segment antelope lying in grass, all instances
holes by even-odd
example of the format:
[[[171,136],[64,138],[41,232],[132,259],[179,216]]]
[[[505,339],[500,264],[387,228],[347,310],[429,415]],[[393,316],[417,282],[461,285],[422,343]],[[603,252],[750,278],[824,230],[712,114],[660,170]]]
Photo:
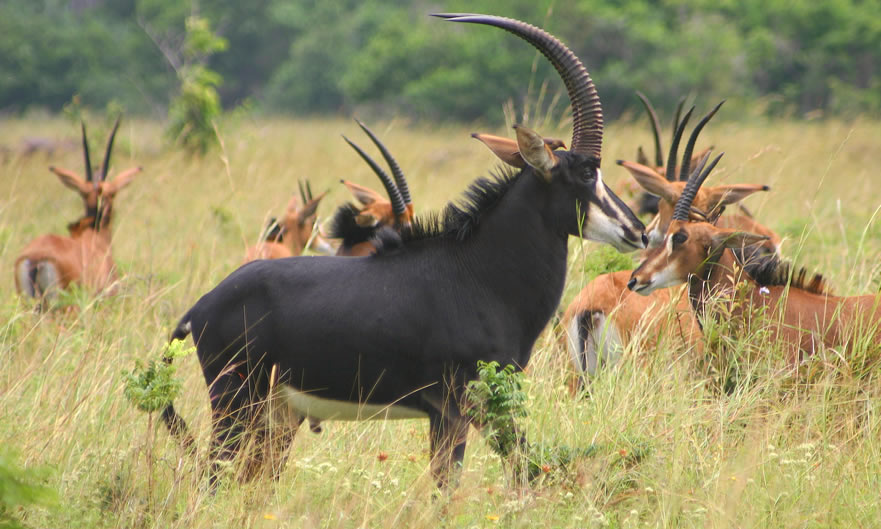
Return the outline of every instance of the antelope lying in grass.
[[[878,295],[839,297],[826,293],[821,276],[815,275],[809,279],[804,270],[792,275],[789,265],[780,261],[776,255],[766,255],[750,265],[762,273],[747,274],[738,259],[736,250],[766,241],[768,236],[713,225],[709,222],[690,222],[690,211],[703,182],[721,156],[720,154],[706,169],[692,175],[678,199],[661,245],[648,251],[628,283],[628,289],[643,295],[648,295],[660,289],[687,283],[688,298],[698,321],[705,321],[709,301],[714,298],[726,306],[724,318],[739,321],[758,308],[767,308],[768,324],[774,338],[786,344],[790,361],[794,364],[806,356],[814,354],[820,347],[850,346],[856,332],[874,332],[874,343],[881,343],[881,333],[876,333],[881,314]]]
[[[121,119],[117,119],[109,136],[102,165],[97,173],[93,173],[85,125],[82,123],[82,137],[86,175],[85,179],[74,172],[60,167],[50,167],[50,171],[56,174],[63,184],[79,193],[85,205],[85,216],[68,225],[69,236],[50,234],[40,236],[30,242],[22,251],[15,261],[15,278],[17,290],[30,297],[49,302],[56,297],[59,290],[67,288],[70,283],[76,282],[94,291],[99,292],[113,285],[117,278],[111,251],[111,226],[113,201],[119,191],[130,183],[135,175],[141,171],[141,167],[127,169],[110,181],[108,177],[114,139]]]
[[[362,205],[361,209],[353,204],[346,204],[338,208],[331,225],[330,238],[342,240],[336,255],[343,256],[365,256],[374,252],[376,248],[375,238],[382,227],[388,227],[398,232],[402,229],[410,226],[413,219],[414,211],[412,200],[406,178],[400,166],[385,146],[368,127],[356,119],[359,125],[380,151],[391,171],[393,178],[388,175],[364,150],[344,136],[345,140],[371,168],[379,178],[388,196],[388,200],[373,190],[346,180],[341,181]]]
[[[603,182],[599,168],[603,122],[599,98],[588,74],[577,57],[557,39],[540,29],[512,19],[480,15],[439,15],[452,21],[491,25],[508,30],[541,50],[564,79],[574,111],[572,150],[551,152],[539,135],[523,127],[516,128],[520,154],[527,165],[520,171],[509,170],[493,179],[478,179],[467,191],[465,204],[450,204],[440,219],[416,222],[402,232],[397,244],[380,245],[371,256],[347,258],[319,257],[256,261],[243,266],[205,295],[181,318],[170,338],[177,341],[192,333],[210,396],[213,421],[213,449],[216,460],[229,460],[242,450],[246,431],[254,435],[244,477],[255,474],[267,454],[285,453],[304,418],[328,420],[428,418],[432,472],[439,486],[450,482],[452,469],[462,462],[469,423],[464,396],[465,384],[477,377],[477,360],[526,367],[535,341],[557,308],[565,280],[568,236],[573,235],[608,243],[625,252],[645,247],[644,226]],[[170,404],[162,414],[172,433],[189,445],[186,425]],[[267,409],[283,410],[291,422],[273,434]],[[276,474],[284,457],[273,465]]]
[[[580,386],[584,375],[594,375],[601,364],[614,364],[623,349],[637,335],[647,338],[646,347],[652,347],[654,338],[663,334],[678,336],[684,345],[701,349],[700,330],[683,293],[678,293],[673,300],[669,290],[659,290],[648,296],[638,296],[627,288],[632,271],[626,270],[598,276],[589,282],[567,308],[562,321],[568,338],[567,344],[574,367],[580,376],[576,378],[574,389]],[[669,226],[673,209],[685,185],[686,175],[695,159],[692,155],[699,133],[720,107],[720,103],[700,121],[690,135],[678,172],[678,179],[671,182],[650,168],[629,162],[618,162],[632,170],[642,186],[660,198],[658,215],[648,230]],[[730,185],[702,188],[696,193],[693,204],[696,210],[722,212],[727,205],[734,204],[755,192],[768,190],[768,186],[754,185]],[[675,175],[679,144],[693,107],[677,126],[670,149],[666,174]],[[706,163],[708,151],[697,160],[699,170]],[[767,250],[774,254],[776,246]],[[653,238],[649,231],[650,246]]]
[[[258,259],[275,259],[301,255],[307,246],[325,254],[331,254],[335,251],[328,242],[323,239],[320,234],[314,233],[318,207],[326,192],[321,194],[317,198],[313,196],[308,180],[305,185],[300,181],[299,188],[300,198],[292,197],[287,206],[286,212],[281,222],[276,222],[273,218],[263,241],[257,245],[248,248],[244,262],[248,262]]]

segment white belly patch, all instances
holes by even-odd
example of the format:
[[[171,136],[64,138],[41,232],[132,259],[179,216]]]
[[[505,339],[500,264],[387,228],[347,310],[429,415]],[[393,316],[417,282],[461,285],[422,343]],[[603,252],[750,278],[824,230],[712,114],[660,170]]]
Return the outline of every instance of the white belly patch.
[[[307,417],[311,419],[326,420],[367,420],[427,418],[427,414],[421,410],[397,405],[357,403],[318,397],[313,394],[302,391],[284,383],[278,390],[282,401],[301,417]]]

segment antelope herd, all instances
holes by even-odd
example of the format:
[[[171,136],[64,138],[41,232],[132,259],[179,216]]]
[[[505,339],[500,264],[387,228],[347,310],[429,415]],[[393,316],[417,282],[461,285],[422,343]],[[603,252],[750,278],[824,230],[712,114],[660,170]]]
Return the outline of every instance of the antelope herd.
[[[640,92],[654,133],[655,159],[650,162],[640,146],[636,161],[618,161],[646,194],[635,209],[656,215],[647,227],[604,182],[601,170],[603,118],[599,96],[583,63],[562,42],[540,28],[512,19],[487,15],[437,14],[443,21],[500,27],[532,45],[553,65],[566,87],[573,114],[571,146],[515,124],[515,139],[473,133],[504,164],[495,177],[476,179],[466,191],[464,204],[451,202],[438,217],[416,217],[406,177],[390,151],[364,123],[357,122],[384,158],[391,175],[350,139],[344,139],[379,178],[386,195],[350,181],[341,181],[358,202],[339,206],[324,234],[317,213],[328,192],[314,195],[309,181],[301,181],[282,218],[270,222],[257,245],[247,249],[245,263],[194,303],[174,327],[172,342],[192,335],[208,391],[212,417],[211,482],[225,462],[240,456],[243,480],[266,470],[278,477],[299,426],[307,419],[315,432],[325,420],[428,418],[432,475],[440,487],[454,482],[464,455],[468,426],[482,427],[469,417],[465,388],[477,375],[478,360],[526,368],[536,341],[558,309],[566,278],[569,236],[607,243],[621,252],[644,251],[636,270],[600,275],[589,282],[566,309],[561,322],[578,384],[615,363],[627,347],[655,350],[661,334],[674,335],[684,350],[704,351],[702,331],[710,318],[746,318],[758,308],[778,312],[766,319],[774,338],[784,344],[792,366],[825,347],[850,348],[860,333],[874,333],[881,316],[878,296],[838,297],[827,293],[823,277],[796,271],[780,258],[780,238],[742,208],[734,215],[722,215],[725,208],[769,187],[763,184],[702,185],[722,156],[711,159],[713,147],[694,153],[699,134],[722,104],[712,109],[693,129],[680,161],[678,148],[694,107],[681,117],[682,101],[675,113],[670,149],[664,163],[657,112]],[[116,194],[142,170],[134,167],[108,179],[118,119],[110,133],[100,169],[93,171],[85,126],[81,127],[86,177],[56,166],[49,169],[82,197],[86,213],[68,226],[70,236],[43,235],[30,242],[15,261],[15,288],[44,309],[73,282],[97,292],[113,293],[119,286],[111,249],[112,204]],[[187,447],[194,442],[186,423],[170,402],[162,413],[171,434]],[[309,249],[326,255],[301,255]]]

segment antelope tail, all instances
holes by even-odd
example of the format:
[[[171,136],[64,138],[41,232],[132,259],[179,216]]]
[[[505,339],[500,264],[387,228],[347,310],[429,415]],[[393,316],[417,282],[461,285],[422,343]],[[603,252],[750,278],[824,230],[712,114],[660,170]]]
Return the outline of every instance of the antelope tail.
[[[163,409],[162,418],[166,425],[170,433],[182,446],[185,450],[190,450],[194,444],[194,440],[185,421],[177,412],[174,408],[173,403],[169,402],[167,406]],[[180,321],[171,335],[169,342],[185,339],[191,332],[190,315],[188,311]],[[173,357],[167,356],[162,359],[167,364],[173,363]]]

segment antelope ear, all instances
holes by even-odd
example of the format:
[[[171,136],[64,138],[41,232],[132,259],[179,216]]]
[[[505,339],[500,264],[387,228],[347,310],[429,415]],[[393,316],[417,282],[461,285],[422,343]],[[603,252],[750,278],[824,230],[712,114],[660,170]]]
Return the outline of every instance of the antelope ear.
[[[105,181],[102,185],[104,194],[113,195],[131,183],[135,175],[142,171],[142,167],[134,167],[122,172],[115,177],[112,181],[108,182]]]
[[[503,162],[517,168],[523,168],[526,164],[519,152],[519,148],[515,140],[488,134],[472,133],[471,137],[480,141],[485,145]]]
[[[679,197],[679,191],[654,169],[640,163],[618,160],[617,163],[627,169],[640,186],[648,192],[663,199],[673,205]]]
[[[386,200],[383,197],[373,190],[346,180],[341,180],[341,181],[361,204],[365,206],[372,205],[374,202]]]
[[[727,229],[717,229],[711,238],[715,247],[724,246],[730,248],[742,248],[742,247],[761,243],[769,239],[769,237],[752,233]]]
[[[732,204],[740,201],[757,192],[770,190],[770,187],[766,185],[740,184],[732,185],[717,186],[710,188],[705,188],[704,192],[708,198],[708,203],[714,206],[715,208]]]
[[[355,221],[358,226],[366,228],[375,226],[379,224],[379,219],[372,214],[367,212],[361,213],[355,216]]]
[[[649,162],[648,158],[645,154],[642,146],[639,146],[637,152],[636,160],[638,164],[645,165],[643,166],[648,166],[650,162]]]
[[[551,171],[556,165],[558,161],[551,148],[538,133],[520,125],[514,125],[520,154],[525,162],[539,172],[546,180],[550,180],[551,176]]]
[[[58,176],[60,180],[65,186],[78,192],[83,195],[89,194],[91,190],[91,186],[75,173],[66,169],[58,167],[50,166],[49,170]]]
[[[301,224],[305,222],[309,218],[315,215],[318,207],[322,198],[328,193],[326,191],[317,197],[311,200],[302,208],[298,214],[298,219]]]

